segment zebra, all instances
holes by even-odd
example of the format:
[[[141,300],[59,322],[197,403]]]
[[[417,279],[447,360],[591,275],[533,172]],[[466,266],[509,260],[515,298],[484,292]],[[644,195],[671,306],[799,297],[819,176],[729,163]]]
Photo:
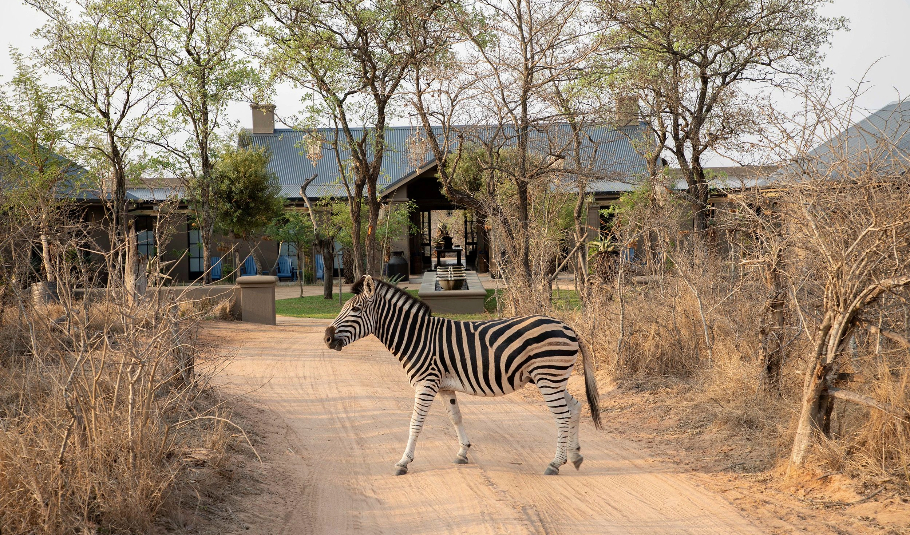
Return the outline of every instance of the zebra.
[[[557,421],[557,453],[545,470],[545,475],[556,475],[569,458],[577,470],[582,463],[578,435],[581,404],[565,389],[578,353],[582,354],[587,398],[595,428],[601,429],[598,395],[590,353],[580,342],[575,332],[562,322],[545,316],[532,316],[484,321],[457,321],[432,316],[429,306],[399,288],[365,275],[352,286],[353,297],[344,305],[336,318],[326,330],[324,340],[328,348],[338,350],[367,335],[373,334],[398,358],[415,390],[415,397],[408,442],[401,460],[395,466],[395,475],[405,475],[414,457],[416,442],[431,404],[438,394],[442,397],[448,416],[455,427],[460,447],[454,461],[458,464],[468,464],[468,451],[471,446],[462,424],[462,416],[456,400],[456,392],[482,396],[499,396],[514,392],[530,382],[536,385]]]

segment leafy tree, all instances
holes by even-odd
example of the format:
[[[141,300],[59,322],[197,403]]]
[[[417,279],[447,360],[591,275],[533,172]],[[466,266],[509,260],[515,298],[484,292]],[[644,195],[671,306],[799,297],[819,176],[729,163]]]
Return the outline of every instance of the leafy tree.
[[[615,93],[636,100],[661,147],[647,150],[655,159],[664,149],[675,158],[688,184],[687,199],[694,213],[694,230],[704,230],[707,222],[708,181],[703,165],[705,152],[735,147],[740,140],[761,127],[758,117],[760,101],[747,93],[773,87],[785,89],[797,81],[823,78],[821,47],[826,45],[834,31],[845,27],[845,19],[824,17],[818,11],[828,0],[597,0],[610,38],[607,55]]]
[[[410,215],[416,208],[416,203],[409,201],[404,203],[383,204],[381,208],[379,222],[376,233],[376,237],[383,259],[390,255],[392,240],[399,239],[406,236],[419,233],[419,229],[411,223]],[[353,225],[347,203],[329,202],[329,208],[332,213],[332,224],[340,230],[335,239],[347,250],[353,249],[354,237]],[[367,214],[361,211],[361,217],[366,220]]]
[[[304,273],[305,260],[307,252],[311,250],[316,238],[311,220],[301,211],[292,208],[285,208],[283,212],[270,223],[266,229],[266,235],[281,243],[291,243],[295,245],[297,253],[297,260],[300,273],[298,278],[300,287],[300,297],[303,297]]]
[[[65,5],[56,0],[25,0],[51,19],[36,33],[48,42],[38,54],[42,64],[61,81],[63,107],[68,113],[68,120],[75,135],[72,141],[77,148],[85,152],[88,159],[100,161],[102,176],[110,176],[111,186],[106,185],[107,179],[102,180],[101,191],[111,195],[112,238],[115,246],[127,235],[126,218],[126,187],[131,168],[130,155],[138,149],[137,140],[153,117],[152,112],[158,104],[156,97],[157,88],[147,57],[149,44],[148,35],[152,34],[157,23],[140,2],[127,2],[120,0],[74,0]]]
[[[330,117],[333,124],[342,134],[327,141],[333,145],[342,175],[340,181],[346,190],[352,228],[356,275],[361,275],[362,258],[366,257],[366,271],[377,276],[380,268],[377,234],[380,214],[378,184],[386,149],[386,128],[395,109],[395,102],[414,66],[435,52],[440,2],[416,2],[409,0],[381,0],[366,3],[353,0],[262,0],[271,16],[272,24],[260,28],[272,44],[269,59],[275,72],[318,95],[323,103],[310,111],[317,115]],[[361,214],[364,195],[368,212],[365,238]],[[348,161],[341,162],[342,151],[349,153]]]
[[[209,179],[204,182],[201,178],[190,182],[189,197],[198,199],[204,189],[210,196],[210,210],[215,229],[243,240],[250,240],[256,231],[263,231],[282,211],[284,203],[276,177],[268,169],[269,154],[264,148],[242,147],[226,147],[217,157],[216,163]],[[234,252],[234,265],[239,266],[239,252]]]
[[[37,70],[15,51],[12,56],[16,66],[16,73],[4,91],[0,91],[0,176],[3,192],[0,202],[0,210],[7,214],[34,220],[31,224],[38,231],[41,249],[41,263],[43,279],[49,282],[56,282],[51,242],[60,210],[67,201],[63,193],[70,193],[79,186],[78,165],[60,155],[64,138],[62,110],[55,96],[57,90],[42,85]]]
[[[264,148],[245,147],[226,149],[219,155],[212,174],[211,183],[213,194],[212,201],[217,228],[247,240],[254,232],[265,229],[283,210],[284,202],[277,179],[273,173],[268,170],[269,154]]]
[[[163,149],[174,158],[171,166],[178,175],[184,177],[191,195],[189,202],[200,232],[204,266],[210,265],[212,238],[216,226],[215,183],[213,179],[216,147],[222,142],[217,133],[223,125],[227,104],[255,86],[258,77],[240,52],[247,39],[246,29],[261,16],[255,3],[247,0],[160,0],[148,6],[160,25],[148,35],[152,42],[148,57],[154,66],[172,105],[170,113],[159,118],[156,137],[147,140]],[[205,280],[211,280],[206,269]]]
[[[440,164],[439,176],[447,197],[495,222],[503,234],[502,248],[506,250],[512,286],[534,290],[524,302],[547,306],[551,297],[548,273],[552,258],[546,257],[555,247],[533,234],[535,207],[551,206],[543,196],[550,185],[563,186],[574,176],[590,172],[565,158],[574,140],[561,131],[561,125],[577,114],[578,107],[561,104],[554,96],[554,88],[579,78],[586,69],[586,62],[598,45],[598,39],[585,24],[583,3],[577,0],[522,2],[479,1],[468,9],[456,4],[447,12],[449,52],[435,55],[432,62],[417,66],[412,101],[422,127],[423,142]],[[461,189],[456,178],[460,166],[476,167],[475,191]],[[462,147],[478,147],[479,154],[468,154]],[[486,125],[473,128],[461,126],[465,124]],[[536,213],[553,214],[547,209]]]

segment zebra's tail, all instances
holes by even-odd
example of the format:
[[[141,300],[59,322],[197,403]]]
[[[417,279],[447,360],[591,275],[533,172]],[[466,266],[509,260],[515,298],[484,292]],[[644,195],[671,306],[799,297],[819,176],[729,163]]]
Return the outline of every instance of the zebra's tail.
[[[582,343],[579,339],[579,347],[582,354],[585,379],[586,395],[595,429],[603,429],[600,418],[599,397],[595,376],[594,363],[590,352]]]

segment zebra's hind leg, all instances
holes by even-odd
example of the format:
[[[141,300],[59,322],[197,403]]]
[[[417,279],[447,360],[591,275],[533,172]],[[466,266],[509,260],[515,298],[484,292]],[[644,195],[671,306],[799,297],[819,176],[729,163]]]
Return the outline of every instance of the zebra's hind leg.
[[[407,473],[409,463],[413,461],[416,446],[416,442],[421,430],[427,414],[438,389],[436,382],[426,381],[418,384],[415,389],[415,397],[414,406],[410,426],[409,439],[403,457],[396,465],[395,475],[403,475]]]
[[[566,389],[565,394],[566,403],[569,408],[571,413],[568,448],[568,458],[578,471],[583,459],[580,453],[579,434],[579,425],[581,410],[581,405]]]
[[[566,378],[552,382],[546,376],[535,379],[535,383],[544,398],[545,402],[555,417],[557,426],[557,445],[556,454],[544,473],[548,475],[555,475],[559,473],[559,468],[567,462],[567,449],[570,439],[570,431],[572,416],[572,411],[568,401],[566,389]]]
[[[456,464],[468,464],[467,452],[471,445],[462,425],[462,416],[456,400],[456,396],[454,391],[440,391],[447,412],[451,421],[455,427],[460,447],[454,462]]]

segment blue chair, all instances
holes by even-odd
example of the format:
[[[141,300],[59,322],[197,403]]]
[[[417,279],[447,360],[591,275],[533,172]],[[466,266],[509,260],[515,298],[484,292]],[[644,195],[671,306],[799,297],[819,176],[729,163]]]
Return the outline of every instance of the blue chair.
[[[316,254],[315,257],[316,276],[316,280],[323,280],[325,275],[324,272],[324,263],[323,258],[321,254]]]
[[[276,274],[279,280],[284,279],[289,279],[293,280],[294,276],[290,259],[288,256],[279,256],[277,264],[277,272]]]
[[[243,274],[240,276],[246,276],[257,275],[256,266],[255,260],[252,255],[248,255],[243,264]]]
[[[220,257],[211,257],[211,263],[212,267],[210,272],[211,278],[213,281],[222,279],[222,266]]]

